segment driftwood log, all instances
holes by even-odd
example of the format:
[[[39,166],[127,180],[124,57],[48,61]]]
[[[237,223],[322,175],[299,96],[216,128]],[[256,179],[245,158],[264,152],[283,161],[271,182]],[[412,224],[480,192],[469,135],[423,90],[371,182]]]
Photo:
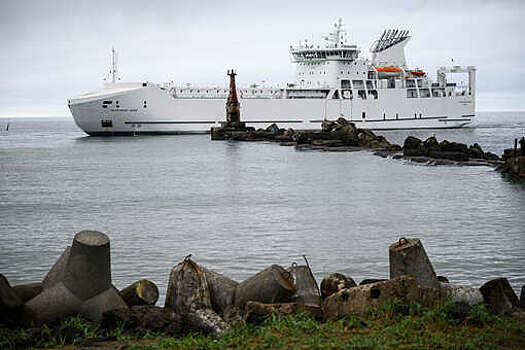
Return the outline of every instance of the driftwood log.
[[[152,282],[148,280],[143,279],[136,282],[128,286],[120,291],[120,295],[124,301],[128,306],[143,305],[155,305],[159,297],[159,292],[157,286]]]
[[[519,306],[519,301],[514,291],[506,278],[498,278],[485,283],[480,288],[481,294],[492,312],[499,315],[502,314],[510,314],[516,311]]]
[[[295,288],[295,292],[292,297],[292,302],[317,306],[320,307],[322,302],[319,288],[308,263],[305,256],[306,265],[300,266],[295,263],[288,269],[292,277]]]
[[[75,235],[71,248],[66,250],[44,280],[43,285],[43,291],[25,304],[27,313],[26,320],[34,324],[52,321],[74,314],[80,314],[97,321],[101,319],[103,312],[113,309],[127,308],[127,306],[111,283],[110,256],[110,244],[109,239],[105,234],[94,231],[81,231]]]
[[[236,287],[234,305],[238,308],[242,310],[248,301],[256,301],[269,304],[271,303],[290,302],[295,290],[291,274],[279,265],[273,265],[242,282]]]
[[[344,275],[340,273],[334,273],[327,276],[322,280],[321,285],[321,294],[323,301],[331,295],[345,289],[351,288],[356,286],[355,281],[350,277]]]
[[[401,238],[399,241],[391,245],[389,249],[390,271],[390,279],[400,277],[404,275],[413,277],[423,286],[434,288],[439,288],[440,285],[433,267],[426,253],[424,248],[419,239],[413,238]]]
[[[216,312],[212,310],[211,296],[204,269],[193,261],[187,256],[184,260],[172,269],[169,280],[165,304],[165,307],[173,310],[181,315],[192,330],[199,331],[217,337],[221,335],[228,327],[224,321]]]

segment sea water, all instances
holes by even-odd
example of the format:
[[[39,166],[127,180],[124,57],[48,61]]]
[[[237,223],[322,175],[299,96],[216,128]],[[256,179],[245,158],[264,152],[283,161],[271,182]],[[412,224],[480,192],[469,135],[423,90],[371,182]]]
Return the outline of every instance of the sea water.
[[[303,263],[302,255],[306,255],[317,279],[334,272],[344,273],[359,281],[365,278],[389,278],[388,246],[402,237],[420,237],[438,275],[447,276],[451,282],[476,286],[496,277],[507,277],[517,291],[525,282],[525,184],[498,173],[492,167],[429,166],[378,157],[367,151],[344,153],[301,151],[271,143],[253,143],[210,141],[209,135],[177,136],[89,137],[76,127],[71,118],[0,118],[0,271],[14,284],[40,281],[79,230],[91,229],[106,233],[111,239],[112,279],[118,289],[143,278],[155,281],[164,297],[171,268],[189,254],[200,264],[240,281],[273,264],[288,266],[293,262]],[[478,142],[485,150],[501,155],[525,129],[525,113],[491,113],[479,113],[475,127],[450,130],[418,130],[381,132],[391,141],[401,143],[409,135],[425,138],[434,134],[437,138],[468,143]]]

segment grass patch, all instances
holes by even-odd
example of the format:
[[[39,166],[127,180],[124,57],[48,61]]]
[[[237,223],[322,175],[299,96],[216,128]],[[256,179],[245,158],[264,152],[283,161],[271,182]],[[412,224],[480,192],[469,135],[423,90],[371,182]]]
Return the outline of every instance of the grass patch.
[[[362,316],[348,316],[340,320],[325,322],[319,322],[305,315],[296,315],[284,318],[272,316],[259,326],[237,323],[220,339],[214,339],[201,334],[190,334],[177,338],[155,333],[126,334],[121,326],[108,331],[100,329],[97,324],[78,317],[69,318],[53,328],[41,327],[38,335],[35,330],[25,329],[14,330],[0,329],[0,349],[16,349],[26,346],[42,347],[75,348],[71,344],[83,344],[87,339],[101,338],[110,344],[127,344],[126,349],[332,349],[506,349],[525,348],[525,323],[509,317],[491,315],[484,305],[479,305],[469,309],[458,317],[458,312],[451,303],[445,303],[435,309],[426,309],[417,304],[406,305],[396,302],[391,302]]]

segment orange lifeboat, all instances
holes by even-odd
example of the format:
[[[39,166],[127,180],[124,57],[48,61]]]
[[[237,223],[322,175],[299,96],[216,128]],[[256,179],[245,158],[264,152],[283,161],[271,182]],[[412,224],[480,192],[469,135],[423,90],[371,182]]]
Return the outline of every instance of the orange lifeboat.
[[[410,73],[415,76],[423,76],[427,74],[424,71],[420,70],[411,70]]]
[[[378,78],[395,78],[400,76],[403,72],[401,68],[393,66],[378,66],[380,67],[375,67],[376,72],[377,70]]]
[[[394,73],[401,73],[402,71],[402,69],[398,67],[392,66],[387,66],[383,67],[375,67],[375,68],[377,72]]]

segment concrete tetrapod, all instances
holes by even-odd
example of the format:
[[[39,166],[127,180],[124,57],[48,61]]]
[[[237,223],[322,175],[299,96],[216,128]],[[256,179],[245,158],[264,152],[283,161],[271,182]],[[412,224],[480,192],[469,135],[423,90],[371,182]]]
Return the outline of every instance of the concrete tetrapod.
[[[342,290],[328,297],[323,304],[323,313],[325,320],[334,320],[349,314],[363,314],[372,308],[376,308],[392,300],[397,300],[404,304],[408,304],[416,302],[425,307],[432,307],[437,305],[441,302],[440,294],[438,289],[420,286],[413,277],[404,276],[387,281],[372,283]]]
[[[447,298],[453,303],[465,303],[471,306],[480,303],[484,302],[483,296],[478,288],[468,287],[470,286],[457,285],[446,283],[440,283],[440,290],[442,297]]]
[[[13,290],[23,302],[26,302],[41,293],[43,289],[42,287],[42,283],[29,283],[31,284],[27,284],[17,285],[12,287]]]
[[[12,288],[9,283],[6,277],[2,274],[0,274],[0,323],[7,322],[11,317],[11,313],[20,308],[23,304],[23,302]]]
[[[317,306],[320,307],[322,302],[319,288],[307,261],[306,260],[307,265],[303,266],[300,266],[293,262],[292,266],[288,270],[291,274],[295,288],[295,292],[292,297],[292,302]]]
[[[519,301],[514,291],[506,278],[498,278],[485,283],[479,288],[485,301],[488,305],[491,311],[495,314],[510,314],[517,310],[519,306]]]
[[[212,305],[210,291],[203,268],[190,259],[190,254],[183,261],[173,268],[170,274],[165,304],[165,307],[173,310],[183,316],[190,329],[210,334],[218,338],[229,327],[226,323],[216,312],[212,310]]]
[[[520,307],[523,309],[525,309],[525,285],[523,285],[521,290],[520,299]]]
[[[350,277],[344,275],[340,273],[333,273],[322,279],[321,285],[321,294],[323,301],[331,295],[340,291],[344,289],[355,287],[356,285],[355,281]]]
[[[128,286],[120,291],[120,295],[125,302],[128,306],[143,305],[155,305],[159,297],[158,287],[152,282],[148,280],[143,279],[136,282]]]
[[[440,283],[437,278],[435,271],[426,253],[424,248],[419,239],[415,238],[401,238],[399,241],[391,245],[389,249],[390,273],[390,280],[405,275],[415,278],[420,285],[427,287],[436,288],[440,288]]]
[[[209,288],[212,308],[215,312],[224,317],[225,313],[232,308],[234,299],[235,291],[236,288],[239,283],[223,275],[209,269],[203,268],[204,274]]]
[[[97,321],[101,319],[103,312],[114,309],[128,308],[111,282],[110,253],[110,240],[105,234],[95,231],[81,231],[75,235],[71,248],[66,250],[44,280],[42,293],[30,300],[25,304],[30,322],[36,324],[52,321],[74,314],[80,314]]]
[[[242,282],[236,287],[234,305],[242,311],[248,301],[256,301],[264,303],[277,303],[290,301],[295,291],[291,274],[279,265],[273,265]]]

